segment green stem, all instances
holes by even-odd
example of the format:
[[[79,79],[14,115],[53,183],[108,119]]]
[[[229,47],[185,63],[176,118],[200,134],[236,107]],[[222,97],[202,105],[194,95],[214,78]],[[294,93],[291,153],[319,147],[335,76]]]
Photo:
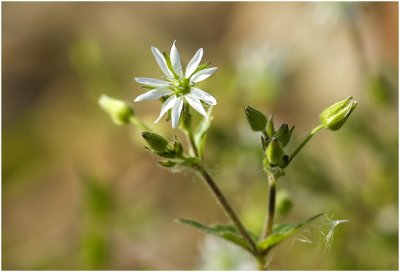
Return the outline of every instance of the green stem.
[[[131,117],[130,120],[131,124],[135,125],[136,126],[145,131],[150,132],[153,130],[151,129],[146,125],[138,119],[134,117]]]
[[[191,129],[190,128],[187,132],[188,140],[189,138],[190,145],[195,156],[195,157],[200,159],[199,157],[199,153],[195,142],[194,140],[193,133]]]
[[[276,175],[272,174],[273,173],[268,173],[269,194],[268,199],[268,205],[267,212],[265,220],[264,230],[263,235],[263,239],[266,239],[272,232],[273,225],[274,221],[275,212],[276,192],[276,183],[277,179]]]
[[[293,159],[301,150],[307,143],[317,132],[321,131],[324,127],[322,125],[318,125],[320,126],[315,127],[305,138],[298,146],[295,150],[290,156],[288,161],[288,165]]]
[[[266,258],[265,255],[260,255],[255,258],[257,258],[258,266],[258,270],[262,271],[263,270],[267,270]]]
[[[203,178],[216,199],[225,212],[227,216],[234,224],[240,233],[243,237],[248,243],[252,250],[254,254],[257,254],[257,248],[255,243],[252,239],[235,212],[215,182],[202,165],[199,164],[194,167],[200,174]]]

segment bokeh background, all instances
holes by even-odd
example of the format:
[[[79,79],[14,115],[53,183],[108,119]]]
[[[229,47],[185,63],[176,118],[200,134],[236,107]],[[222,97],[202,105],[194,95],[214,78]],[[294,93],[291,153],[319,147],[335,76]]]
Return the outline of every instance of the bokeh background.
[[[248,228],[257,231],[262,227],[266,198],[266,179],[262,169],[259,138],[249,130],[243,112],[244,106],[250,105],[274,116],[276,121],[296,125],[294,136],[296,142],[317,124],[320,111],[334,102],[352,94],[360,104],[343,128],[337,132],[324,131],[311,141],[279,182],[278,189],[291,199],[294,208],[285,216],[281,215],[280,222],[295,222],[324,211],[333,219],[347,219],[351,221],[337,226],[330,248],[318,227],[310,227],[275,249],[271,259],[271,269],[398,269],[398,3],[261,3],[194,3],[44,3],[2,2],[2,269],[229,269],[252,268],[248,256],[218,239],[209,237],[174,222],[174,218],[193,218],[206,223],[226,222],[225,217],[201,181],[190,173],[169,171],[156,165],[156,158],[146,151],[138,130],[130,126],[116,127],[96,103],[102,93],[130,102],[143,90],[132,79],[136,76],[160,77],[161,73],[150,51],[152,44],[167,52],[175,39],[183,61],[187,63],[197,49],[203,47],[205,51],[204,59],[221,68],[199,87],[214,95],[218,100],[206,150],[205,161],[210,171],[233,204]],[[136,115],[151,125],[159,113],[160,105],[156,101],[134,104]],[[155,128],[172,139],[173,133],[169,123],[161,122]]]

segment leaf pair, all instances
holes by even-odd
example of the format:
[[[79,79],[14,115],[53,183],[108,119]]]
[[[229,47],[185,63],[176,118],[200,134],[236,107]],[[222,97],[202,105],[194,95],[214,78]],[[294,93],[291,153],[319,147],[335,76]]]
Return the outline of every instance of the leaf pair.
[[[267,238],[262,240],[257,243],[257,247],[261,252],[266,253],[274,247],[286,239],[293,234],[299,229],[305,225],[316,219],[322,215],[324,213],[320,213],[302,222],[295,224],[279,224],[275,225],[273,229],[271,234]]]
[[[178,222],[188,225],[197,229],[202,232],[207,234],[211,234],[222,238],[248,251],[252,254],[255,254],[250,247],[248,243],[241,235],[236,228],[230,225],[221,225],[219,224],[207,226],[203,224],[193,220],[187,219],[179,219]],[[320,213],[302,222],[295,224],[281,224],[275,225],[271,234],[267,238],[260,240],[257,244],[258,253],[264,255],[270,250],[282,242],[302,227],[308,224],[322,215],[324,213]],[[254,241],[258,240],[256,235],[248,231],[251,237]]]

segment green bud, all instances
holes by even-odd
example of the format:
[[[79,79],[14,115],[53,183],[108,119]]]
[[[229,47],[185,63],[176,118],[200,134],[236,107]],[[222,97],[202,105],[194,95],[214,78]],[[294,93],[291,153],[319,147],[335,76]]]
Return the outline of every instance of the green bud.
[[[106,95],[102,94],[98,101],[98,102],[101,108],[108,113],[111,117],[114,123],[118,125],[121,125],[130,123],[130,119],[134,116],[134,112],[133,108],[123,101],[111,98]]]
[[[145,139],[151,150],[155,151],[156,152],[162,152],[166,150],[168,143],[163,137],[155,133],[147,132],[142,132],[141,134],[144,139]]]
[[[320,118],[322,125],[326,128],[334,131],[340,129],[357,105],[357,102],[353,100],[353,97],[349,97],[345,99],[334,104],[330,106],[326,109],[320,114]]]
[[[265,115],[259,111],[249,106],[246,106],[245,108],[245,112],[247,120],[250,126],[253,131],[263,131],[266,127],[267,123],[267,119]]]
[[[272,137],[270,140],[268,145],[265,151],[267,162],[272,166],[283,166],[284,164],[284,159],[285,153],[276,137]]]
[[[270,117],[269,117],[267,125],[266,130],[268,137],[272,137],[275,133],[274,125],[273,121],[273,117],[271,114]]]
[[[286,191],[280,191],[279,193],[278,191],[276,202],[276,209],[278,214],[283,217],[284,216],[286,216],[290,211],[293,206],[293,203],[290,198]]]
[[[291,137],[292,133],[294,129],[294,125],[289,131],[288,125],[286,124],[282,124],[278,131],[274,134],[277,136],[275,136],[283,147],[284,147],[288,144]]]

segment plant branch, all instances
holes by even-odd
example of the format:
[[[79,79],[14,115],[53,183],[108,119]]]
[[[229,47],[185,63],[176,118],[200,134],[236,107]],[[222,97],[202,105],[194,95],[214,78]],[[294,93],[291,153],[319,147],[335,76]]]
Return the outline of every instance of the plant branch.
[[[269,197],[268,195],[268,205],[263,234],[263,239],[267,238],[272,232],[273,225],[275,212],[276,192],[276,186],[277,176],[272,173],[268,173]]]
[[[242,236],[247,241],[253,252],[255,255],[257,252],[257,248],[254,241],[252,239],[240,220],[231,206],[224,196],[223,194],[215,182],[202,165],[198,164],[195,168],[200,174],[203,177],[214,196],[229,218],[234,224]]]
[[[187,131],[187,135],[189,140],[190,145],[195,156],[195,157],[200,159],[199,157],[199,153],[195,142],[194,139],[192,130],[191,129]]]
[[[307,143],[317,132],[321,131],[324,127],[322,125],[318,125],[320,126],[315,127],[305,138],[298,146],[294,151],[289,157],[288,164],[293,160],[293,159],[301,150]]]
[[[141,121],[135,117],[131,117],[129,120],[131,123],[132,124],[138,127],[143,130],[148,132],[152,132],[152,129],[151,129]]]

